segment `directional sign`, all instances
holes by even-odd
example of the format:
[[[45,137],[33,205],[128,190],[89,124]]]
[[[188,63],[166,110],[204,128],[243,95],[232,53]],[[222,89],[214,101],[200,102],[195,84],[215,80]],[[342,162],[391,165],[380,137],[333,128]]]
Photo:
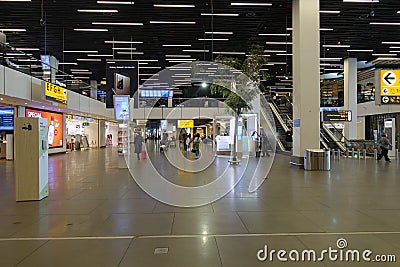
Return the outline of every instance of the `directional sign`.
[[[398,104],[397,100],[400,96],[400,70],[380,70],[380,90],[377,92],[380,92],[380,96],[381,104]]]
[[[396,74],[392,71],[387,71],[383,73],[383,81],[385,84],[386,85],[391,86],[395,84],[397,79]]]

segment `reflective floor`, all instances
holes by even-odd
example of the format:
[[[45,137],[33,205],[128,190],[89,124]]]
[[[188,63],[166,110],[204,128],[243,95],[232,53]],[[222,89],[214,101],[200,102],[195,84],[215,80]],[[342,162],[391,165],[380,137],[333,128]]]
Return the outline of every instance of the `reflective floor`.
[[[195,208],[178,208],[161,203],[146,195],[136,184],[130,175],[128,169],[121,168],[121,158],[115,149],[108,148],[49,156],[49,197],[37,202],[15,202],[14,162],[0,161],[0,266],[190,266],[389,266],[400,266],[400,187],[399,162],[394,160],[390,163],[367,160],[343,159],[332,162],[332,170],[328,172],[308,172],[289,166],[289,157],[282,155],[277,155],[268,178],[257,192],[249,193],[246,186],[240,184],[226,196],[211,204]],[[348,249],[361,251],[371,250],[370,262],[345,261],[344,256]],[[329,258],[327,254],[319,260],[319,252],[330,247],[338,251],[338,259]],[[312,261],[302,260],[304,250],[317,250],[316,260]],[[398,262],[378,262],[376,256],[391,261],[393,254]],[[347,248],[336,242],[342,237],[347,243]],[[227,164],[227,159],[221,158],[215,164]],[[155,155],[161,163],[166,155]],[[276,252],[269,254],[273,250],[286,250],[286,254]],[[263,250],[267,246],[267,259]],[[294,251],[300,251],[298,259]],[[340,260],[340,250],[344,255]]]

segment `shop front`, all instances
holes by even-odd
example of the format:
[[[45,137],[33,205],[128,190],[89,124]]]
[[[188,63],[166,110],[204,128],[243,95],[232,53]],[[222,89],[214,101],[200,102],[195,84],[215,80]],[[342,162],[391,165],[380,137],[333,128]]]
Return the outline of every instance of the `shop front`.
[[[99,148],[99,121],[93,118],[74,115],[67,115],[66,119],[67,149],[72,150],[79,150],[93,148]]]

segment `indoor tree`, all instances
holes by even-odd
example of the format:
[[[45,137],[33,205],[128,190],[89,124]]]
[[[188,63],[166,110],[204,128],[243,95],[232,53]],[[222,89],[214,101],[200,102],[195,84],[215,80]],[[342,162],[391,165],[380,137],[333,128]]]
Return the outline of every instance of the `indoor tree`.
[[[269,76],[266,72],[261,70],[268,60],[264,53],[264,47],[259,45],[252,45],[249,50],[247,57],[243,60],[237,59],[239,58],[228,57],[221,55],[216,58],[215,62],[228,66],[241,72],[239,75],[233,75],[232,69],[219,70],[219,74],[222,72],[222,77],[217,80],[215,79],[211,86],[211,94],[219,94],[226,98],[225,103],[234,113],[235,121],[233,150],[230,161],[232,163],[238,163],[237,152],[237,147],[238,121],[239,117],[242,113],[252,109],[251,103],[260,92],[260,83],[261,79],[265,79]]]

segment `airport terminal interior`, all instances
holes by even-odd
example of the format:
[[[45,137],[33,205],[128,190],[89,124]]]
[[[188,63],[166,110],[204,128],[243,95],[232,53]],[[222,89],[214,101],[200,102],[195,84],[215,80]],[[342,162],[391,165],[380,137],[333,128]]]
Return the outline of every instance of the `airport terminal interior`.
[[[257,266],[399,266],[400,256],[400,130],[400,2],[396,0],[304,0],[236,1],[218,0],[196,1],[126,0],[88,1],[0,0],[0,266],[214,266],[218,267]]]

